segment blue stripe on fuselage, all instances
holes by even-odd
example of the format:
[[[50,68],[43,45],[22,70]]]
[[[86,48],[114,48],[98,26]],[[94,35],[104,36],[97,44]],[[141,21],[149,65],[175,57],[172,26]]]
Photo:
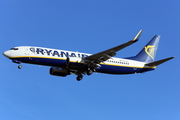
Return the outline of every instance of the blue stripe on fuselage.
[[[154,70],[154,68],[136,68],[132,67],[120,66],[106,65],[101,65],[101,67],[97,68],[96,71],[98,72],[110,74],[129,74],[140,73],[148,71]]]
[[[101,64],[101,67],[97,68],[96,71],[98,72],[110,74],[131,74],[140,72],[144,72],[154,70],[154,68],[138,68],[122,66],[109,65]],[[11,58],[12,60],[16,60],[20,61],[24,63],[28,63],[33,64],[49,66],[58,67],[66,67],[66,60],[64,59],[59,59],[47,58],[31,57],[19,57],[15,58]],[[74,62],[70,62],[70,64],[72,67],[73,68],[73,66],[75,66],[74,68],[75,68],[79,69],[78,68],[82,70],[82,69],[86,69],[88,67],[85,64],[81,63]]]

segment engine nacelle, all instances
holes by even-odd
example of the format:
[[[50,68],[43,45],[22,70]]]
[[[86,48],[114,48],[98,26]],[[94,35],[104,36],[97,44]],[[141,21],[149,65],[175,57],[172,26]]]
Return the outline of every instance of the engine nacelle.
[[[68,75],[70,75],[70,71],[69,73],[68,71],[61,68],[55,67],[51,67],[50,70],[50,74],[53,75],[57,76],[66,77]]]

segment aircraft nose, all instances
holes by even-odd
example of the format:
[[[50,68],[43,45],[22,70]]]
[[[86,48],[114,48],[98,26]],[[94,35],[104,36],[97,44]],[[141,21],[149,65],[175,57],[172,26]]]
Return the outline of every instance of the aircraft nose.
[[[9,58],[11,54],[10,51],[5,51],[3,54],[4,56]]]

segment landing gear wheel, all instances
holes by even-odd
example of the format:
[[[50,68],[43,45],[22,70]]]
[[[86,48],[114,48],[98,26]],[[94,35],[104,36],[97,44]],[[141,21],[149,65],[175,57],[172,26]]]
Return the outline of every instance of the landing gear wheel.
[[[19,64],[18,69],[21,69],[22,67],[22,65],[20,65]]]
[[[94,69],[91,70],[94,72],[96,72],[96,70]]]
[[[94,72],[92,70],[88,70],[87,73],[87,75],[90,75]]]
[[[78,80],[76,81],[78,81],[82,80],[83,76],[84,75],[79,74],[81,75],[78,75],[76,79]]]

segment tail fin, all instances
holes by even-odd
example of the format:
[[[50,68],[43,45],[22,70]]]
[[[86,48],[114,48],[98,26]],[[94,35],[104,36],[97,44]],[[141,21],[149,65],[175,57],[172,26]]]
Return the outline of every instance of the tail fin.
[[[136,56],[128,58],[129,59],[131,59],[144,62],[149,63],[154,61],[155,57],[159,42],[160,38],[160,36],[159,35],[155,35],[149,42]]]

